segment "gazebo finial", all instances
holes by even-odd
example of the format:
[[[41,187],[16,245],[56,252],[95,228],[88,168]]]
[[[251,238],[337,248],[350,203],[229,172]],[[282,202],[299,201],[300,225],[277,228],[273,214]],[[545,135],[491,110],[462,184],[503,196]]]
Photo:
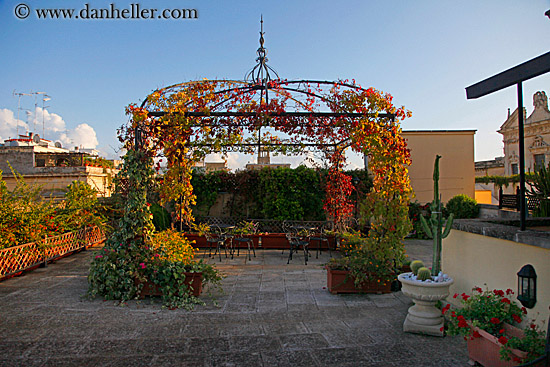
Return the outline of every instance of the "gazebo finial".
[[[261,15],[261,21],[260,38],[259,40],[260,46],[257,51],[258,57],[256,58],[257,64],[251,71],[246,74],[245,79],[246,81],[259,82],[263,84],[268,81],[272,79],[270,72],[274,73],[278,79],[279,77],[278,73],[272,68],[267,65],[268,60],[267,56],[267,50],[264,46],[265,39],[264,38],[265,33],[263,30],[263,15]]]

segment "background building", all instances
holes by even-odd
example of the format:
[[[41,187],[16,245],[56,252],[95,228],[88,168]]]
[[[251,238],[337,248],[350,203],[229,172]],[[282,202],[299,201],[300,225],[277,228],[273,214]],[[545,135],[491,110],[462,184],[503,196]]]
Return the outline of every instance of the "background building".
[[[274,168],[280,168],[278,167],[286,168],[290,168],[291,164],[289,163],[270,163],[270,154],[268,150],[260,148],[258,153],[257,162],[256,164],[252,163],[246,164],[245,168],[248,170],[260,170],[265,167]]]
[[[411,151],[412,164],[409,168],[409,175],[415,196],[413,199],[421,203],[426,203],[433,200],[433,173],[435,156],[441,154],[439,188],[444,203],[458,194],[464,194],[472,198],[475,196],[474,137],[476,130],[413,130],[402,132],[402,136],[407,140],[408,147]]]
[[[524,115],[525,167],[526,171],[533,171],[540,167],[545,166],[550,162],[550,112],[548,108],[548,100],[545,92],[539,91],[534,94],[533,99],[534,110],[529,117],[525,118],[526,114],[526,110],[521,111]],[[518,111],[517,109],[511,114],[508,110],[508,117],[498,131],[503,137],[505,159],[504,166],[504,175],[519,174]]]
[[[534,111],[526,118],[526,110],[523,111],[524,119],[525,167],[526,172],[533,171],[543,166],[547,166],[550,161],[550,114],[547,96],[544,91],[538,91],[533,96]],[[504,157],[498,157],[493,160],[475,162],[475,176],[509,176],[519,174],[519,147],[518,108],[512,114],[509,108],[507,118],[497,132],[503,135]],[[499,188],[490,182],[489,184],[476,184],[476,198],[480,203],[491,204],[498,204],[498,194]],[[515,194],[519,183],[512,183],[502,188],[504,194]],[[530,184],[526,183],[528,189]],[[488,197],[489,192],[492,197]]]
[[[73,181],[81,181],[85,182],[98,191],[98,196],[108,197],[112,194],[114,177],[118,171],[117,161],[108,161],[81,151],[72,151],[62,148],[60,144],[42,138],[36,134],[30,133],[26,135],[20,135],[19,138],[6,140],[4,144],[0,146],[0,168],[3,178],[10,190],[16,186],[16,178],[12,172],[12,170],[24,177],[26,183],[42,185],[42,195],[49,197],[63,197],[65,190]]]

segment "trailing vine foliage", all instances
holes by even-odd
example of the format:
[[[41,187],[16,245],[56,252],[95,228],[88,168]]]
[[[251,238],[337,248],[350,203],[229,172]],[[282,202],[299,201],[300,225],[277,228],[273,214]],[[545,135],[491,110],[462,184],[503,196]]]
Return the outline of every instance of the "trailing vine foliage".
[[[105,299],[123,302],[140,297],[144,282],[152,282],[162,290],[162,300],[165,306],[172,308],[182,307],[189,308],[194,304],[202,302],[188,292],[185,284],[186,272],[201,272],[203,276],[203,283],[211,283],[218,286],[222,278],[213,267],[193,259],[194,251],[188,240],[180,234],[169,231],[154,234],[153,216],[147,196],[155,186],[152,153],[145,149],[137,149],[129,142],[130,148],[124,158],[124,164],[119,174],[117,192],[123,199],[125,205],[123,215],[114,231],[109,237],[103,250],[91,263],[88,279],[89,284],[88,293],[90,297],[101,296]]]
[[[520,174],[508,176],[479,176],[475,177],[475,183],[481,183],[486,184],[493,183],[499,187],[507,187],[511,184],[518,183],[520,182]],[[536,181],[536,173],[527,172],[525,173],[526,181],[530,183]]]
[[[328,172],[326,183],[326,195],[323,207],[329,217],[334,219],[335,230],[342,232],[345,228],[345,219],[350,217],[354,207],[350,197],[353,190],[352,178],[344,173],[342,169],[344,158],[341,152],[337,152],[331,157],[331,162],[332,164]]]
[[[104,253],[97,256],[92,262],[88,278],[89,282],[89,288],[88,292],[90,296],[100,295],[108,299],[125,301],[136,297],[138,290],[134,282],[139,272],[139,264],[152,255],[150,247],[151,239],[154,229],[152,222],[152,215],[147,204],[147,189],[152,183],[153,172],[151,167],[153,162],[151,157],[139,150],[130,149],[124,157],[124,162],[119,175],[124,178],[125,188],[119,187],[120,193],[125,199],[124,213],[118,224],[117,228],[108,238],[104,248]]]
[[[149,95],[141,107],[130,105],[127,112],[131,115],[131,123],[121,131],[121,140],[129,148],[136,137],[142,142],[141,147],[150,158],[162,152],[167,161],[167,170],[162,183],[161,200],[175,200],[183,220],[193,222],[192,207],[196,200],[191,183],[191,167],[208,153],[215,152],[226,153],[231,150],[251,153],[256,143],[268,144],[269,149],[283,154],[302,153],[306,144],[321,144],[331,165],[327,180],[327,193],[324,205],[327,216],[342,230],[352,211],[350,196],[353,189],[351,179],[342,172],[345,149],[369,155],[373,174],[373,189],[358,201],[363,202],[362,217],[369,218],[371,228],[367,240],[371,250],[384,248],[395,253],[398,261],[402,259],[403,251],[402,239],[410,230],[407,209],[411,191],[407,168],[410,163],[410,154],[402,137],[399,121],[411,115],[409,111],[393,106],[391,95],[369,88],[364,90],[352,81],[339,81],[328,85],[324,83],[291,82],[284,80],[268,81],[269,99],[259,92],[259,85],[227,80],[204,80],[175,85],[155,91]],[[359,118],[349,118],[344,115],[316,116],[312,113],[320,110],[338,113],[357,113],[366,114]],[[291,145],[276,144],[283,141],[266,130],[260,135],[261,128],[268,126],[287,136],[283,142]],[[218,110],[241,114],[237,116],[210,115]],[[286,110],[305,111],[312,114],[288,115]],[[395,119],[378,117],[382,113],[395,114]],[[151,117],[150,112],[165,112],[159,117]],[[200,112],[205,116],[192,116],[185,112]]]

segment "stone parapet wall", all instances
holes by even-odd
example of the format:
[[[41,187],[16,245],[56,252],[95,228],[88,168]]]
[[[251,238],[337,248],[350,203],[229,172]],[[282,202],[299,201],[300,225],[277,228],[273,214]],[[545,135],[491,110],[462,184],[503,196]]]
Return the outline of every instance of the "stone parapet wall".
[[[518,288],[518,281],[517,272],[525,265],[530,264],[534,267],[537,274],[537,302],[533,309],[528,310],[528,318],[536,318],[539,323],[543,320],[548,320],[550,303],[550,233],[546,232],[533,230],[521,231],[516,227],[499,223],[484,222],[480,220],[456,220],[449,236],[443,240],[442,251],[442,265],[443,271],[453,277],[455,282],[451,287],[451,294],[458,293],[463,293],[471,294],[473,287],[478,286],[484,288],[505,290],[509,288],[515,291],[513,299],[519,304],[516,299]],[[459,300],[449,297],[447,300],[458,305]]]

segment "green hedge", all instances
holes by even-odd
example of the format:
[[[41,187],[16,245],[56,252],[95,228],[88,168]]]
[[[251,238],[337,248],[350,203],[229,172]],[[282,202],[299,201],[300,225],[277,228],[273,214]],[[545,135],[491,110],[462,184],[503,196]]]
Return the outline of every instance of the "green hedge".
[[[480,209],[478,204],[476,200],[467,196],[463,194],[459,194],[450,199],[446,205],[446,209],[449,213],[453,213],[456,219],[477,218]]]
[[[232,194],[227,209],[230,216],[260,219],[295,220],[326,220],[323,207],[324,202],[327,170],[309,168],[301,165],[295,169],[285,168],[265,168],[261,170],[247,170],[232,172],[219,171],[207,173],[194,171],[191,182],[196,196],[196,205],[193,209],[195,215],[203,216],[208,214],[210,210],[217,200],[218,194],[224,192]],[[355,170],[345,172],[352,177],[355,177],[358,191],[354,191],[352,200],[359,200],[357,192],[364,194],[371,190],[372,182],[364,170]]]

